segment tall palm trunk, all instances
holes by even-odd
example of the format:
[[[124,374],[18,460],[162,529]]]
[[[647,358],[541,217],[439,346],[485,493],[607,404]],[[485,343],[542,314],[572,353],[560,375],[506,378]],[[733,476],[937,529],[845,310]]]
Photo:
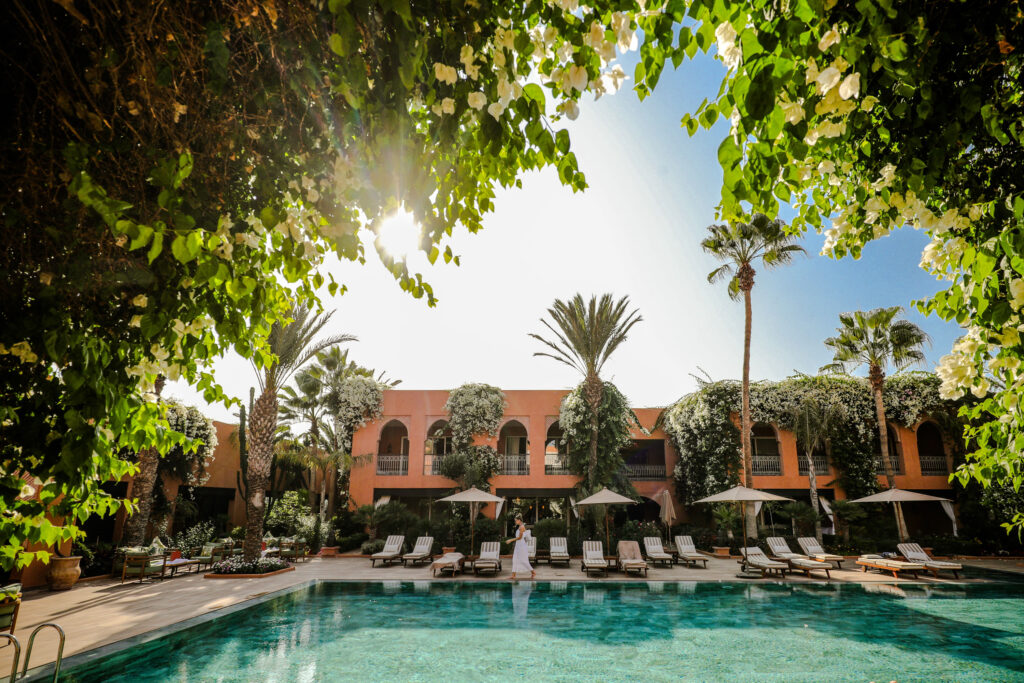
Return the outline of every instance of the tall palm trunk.
[[[896,488],[895,475],[890,459],[888,444],[888,432],[883,399],[884,373],[878,365],[872,364],[869,368],[869,380],[872,388],[880,439],[880,447],[882,462],[889,489]],[[898,535],[901,542],[908,540],[908,534],[900,505],[896,502],[894,509]]]
[[[755,271],[747,262],[738,269],[739,286],[744,295],[745,317],[742,382],[741,427],[741,447],[743,462],[745,486],[753,489],[751,433],[752,429],[750,413],[750,354],[752,323],[752,314],[751,291],[754,284]],[[745,524],[748,537],[757,538],[757,527],[754,506],[745,506]]]
[[[246,504],[247,523],[243,554],[246,560],[254,560],[259,558],[261,549],[266,491],[268,487],[277,421],[277,387],[269,381],[254,405],[250,418],[250,442],[248,458],[248,489],[249,495]]]
[[[603,391],[603,386],[599,377],[595,374],[589,374],[585,380],[584,392],[591,411],[591,431],[588,478],[591,488],[596,487],[597,476],[599,425],[599,412]]]
[[[123,544],[129,546],[141,546],[145,541],[145,536],[152,510],[153,502],[153,494],[157,477],[159,464],[159,453],[156,448],[145,448],[139,452],[139,471],[132,480],[132,494],[137,497],[138,503],[136,511],[128,518],[124,533]],[[165,378],[160,374],[155,382],[154,389],[158,401],[165,383]]]
[[[819,543],[823,542],[822,536],[821,523],[819,514],[819,498],[817,490],[816,471],[813,462],[811,450],[804,451],[808,467],[809,489],[809,493],[811,505],[815,513],[814,520],[814,526],[815,536]]]

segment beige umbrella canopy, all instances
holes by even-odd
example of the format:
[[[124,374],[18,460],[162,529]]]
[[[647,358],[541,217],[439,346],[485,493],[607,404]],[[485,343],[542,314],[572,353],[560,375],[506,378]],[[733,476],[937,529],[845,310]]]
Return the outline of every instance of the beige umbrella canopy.
[[[947,512],[953,522],[953,531],[956,536],[956,526],[955,517],[951,507],[952,501],[944,498],[896,488],[890,488],[875,494],[849,501],[853,503],[892,503],[898,510],[899,519],[902,519],[901,502],[938,502],[949,505]],[[900,542],[908,541],[903,528],[898,528]]]
[[[577,506],[601,505],[620,504],[636,504],[635,500],[611,491],[604,487],[602,490],[578,502]],[[605,517],[606,535],[606,549],[609,543],[608,517],[606,513]],[[605,551],[610,553],[610,547]]]
[[[671,531],[671,526],[676,518],[675,508],[670,491],[666,488],[661,493],[656,496],[656,500],[660,505],[659,517],[666,527],[667,538]]]
[[[742,486],[736,486],[725,491],[698,500],[694,503],[736,502],[740,504],[741,514],[745,514],[745,503],[750,502],[783,501],[792,501],[793,499]],[[744,547],[747,547],[746,523],[743,523],[743,535]]]
[[[459,492],[438,500],[438,502],[470,503],[471,531],[471,540],[470,553],[472,555],[475,541],[475,520],[479,511],[480,504],[504,502],[504,499],[500,497],[481,490],[473,486],[472,488]]]

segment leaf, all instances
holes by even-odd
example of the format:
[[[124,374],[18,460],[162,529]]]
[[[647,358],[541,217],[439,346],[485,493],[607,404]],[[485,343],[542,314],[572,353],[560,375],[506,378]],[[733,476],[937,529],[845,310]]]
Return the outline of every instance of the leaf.
[[[748,115],[756,120],[761,120],[775,108],[775,86],[770,67],[764,67],[752,79],[744,102]]]
[[[544,92],[540,85],[534,83],[530,83],[523,87],[523,94],[529,99],[539,104],[541,112],[545,111],[546,104]]]
[[[886,50],[890,59],[894,62],[900,62],[906,59],[909,53],[909,49],[905,41],[901,38],[897,38],[889,42],[886,46]]]

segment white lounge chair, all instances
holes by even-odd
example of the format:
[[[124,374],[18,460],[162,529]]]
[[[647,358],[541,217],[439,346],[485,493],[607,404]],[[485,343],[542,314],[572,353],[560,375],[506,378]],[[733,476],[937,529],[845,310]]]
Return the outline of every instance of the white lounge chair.
[[[432,576],[436,576],[439,571],[442,575],[446,571],[451,573],[452,577],[458,572],[462,571],[465,557],[462,553],[452,552],[443,555],[431,563]]]
[[[531,563],[536,563],[537,545],[537,541],[535,537],[531,534],[527,539],[528,558]]]
[[[602,542],[598,541],[583,541],[583,557],[581,569],[589,575],[591,571],[595,571],[607,573],[608,566],[604,555]]]
[[[962,570],[962,565],[956,562],[935,560],[928,555],[918,543],[904,543],[897,546],[899,551],[908,561],[920,564],[937,577],[940,570],[952,571],[955,579],[958,579],[958,572]]]
[[[925,570],[924,565],[914,562],[907,562],[886,558],[876,554],[861,555],[856,561],[856,564],[862,566],[862,570],[865,572],[870,568],[878,570],[884,573],[891,573],[894,578],[898,578],[898,572],[906,572],[912,574],[916,580],[918,572]]]
[[[672,555],[664,551],[660,537],[643,537],[644,549],[648,559],[652,564],[663,563],[671,567],[674,561]]]
[[[563,562],[568,566],[570,563],[570,556],[567,549],[567,539],[564,537],[551,537],[549,541],[549,563],[553,564],[556,562]]]
[[[473,564],[474,574],[478,574],[482,571],[497,573],[501,571],[502,565],[500,555],[500,544],[497,542],[486,542],[481,544],[479,557]]]
[[[377,553],[371,555],[371,567],[375,566],[375,561],[381,561],[384,566],[394,562],[400,562],[402,549],[404,542],[404,535],[392,535],[387,538],[383,550]]]
[[[845,556],[827,553],[815,537],[802,537],[798,539],[798,543],[803,551],[811,558],[816,560],[836,563],[836,568],[840,570],[842,561],[846,559]]]
[[[740,562],[744,569],[748,566],[760,571],[762,578],[774,572],[784,577],[786,572],[789,568],[788,563],[779,562],[768,558],[759,547],[754,546],[740,549],[743,558]]]
[[[402,556],[402,564],[406,567],[410,562],[414,566],[420,562],[427,562],[433,560],[433,537],[427,536],[418,537],[413,551]]]
[[[807,559],[807,556],[792,552],[784,538],[780,537],[769,537],[765,540],[774,559],[785,560],[796,558],[800,558]]]
[[[690,535],[680,535],[674,537],[678,558],[688,564],[692,563],[695,567],[697,561],[703,561],[705,569],[707,566],[708,558],[704,555],[698,552]]]
[[[827,579],[830,579],[830,565],[826,562],[812,559],[806,556],[792,552],[784,538],[780,537],[770,537],[766,540],[773,557],[789,564],[790,569],[796,569],[804,572],[806,576],[810,577],[810,572],[815,570],[824,571]]]
[[[617,563],[619,570],[627,574],[631,571],[642,572],[646,577],[648,570],[648,565],[643,559],[639,545],[636,541],[626,540],[620,540],[617,546]]]

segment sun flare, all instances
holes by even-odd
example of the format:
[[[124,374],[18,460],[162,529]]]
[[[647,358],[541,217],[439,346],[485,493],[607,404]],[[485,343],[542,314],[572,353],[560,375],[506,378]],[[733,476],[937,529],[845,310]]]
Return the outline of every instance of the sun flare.
[[[382,219],[378,232],[378,239],[381,247],[393,258],[403,260],[411,253],[418,249],[421,237],[421,229],[413,214],[403,208],[398,210]]]

